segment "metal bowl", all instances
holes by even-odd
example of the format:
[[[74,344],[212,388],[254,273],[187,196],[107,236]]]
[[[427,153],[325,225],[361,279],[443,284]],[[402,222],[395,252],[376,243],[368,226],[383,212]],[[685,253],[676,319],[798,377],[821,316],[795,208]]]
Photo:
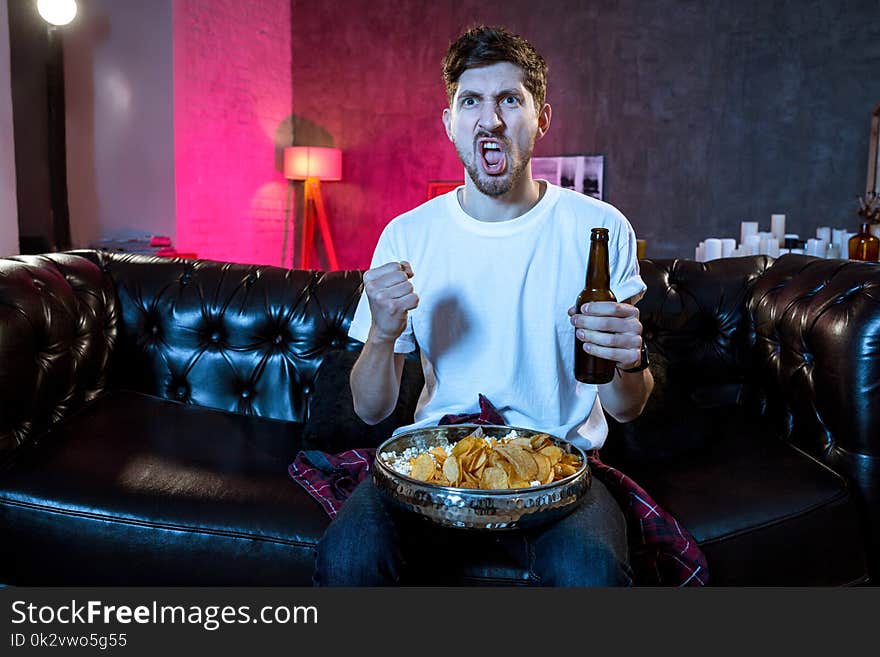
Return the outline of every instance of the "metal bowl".
[[[559,518],[571,512],[590,487],[591,475],[586,455],[581,449],[554,436],[549,437],[561,449],[580,457],[582,465],[576,473],[552,483],[525,488],[486,490],[443,486],[420,481],[396,471],[383,458],[383,454],[400,453],[411,447],[424,451],[446,443],[453,444],[481,427],[485,436],[500,439],[514,429],[518,436],[529,437],[546,432],[502,425],[459,424],[416,429],[401,433],[388,439],[377,448],[372,475],[375,485],[395,506],[414,513],[444,527],[480,530],[506,530],[536,526]]]

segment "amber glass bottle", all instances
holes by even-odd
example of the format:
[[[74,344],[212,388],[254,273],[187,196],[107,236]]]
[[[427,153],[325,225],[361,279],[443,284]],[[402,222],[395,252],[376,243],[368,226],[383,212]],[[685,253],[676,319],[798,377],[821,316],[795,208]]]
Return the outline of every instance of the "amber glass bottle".
[[[586,273],[585,287],[577,297],[576,310],[579,314],[583,304],[593,301],[617,301],[610,289],[610,275],[608,245],[608,228],[593,228],[591,231],[589,257]],[[599,358],[584,351],[582,342],[575,336],[575,378],[580,382],[592,384],[600,384],[610,382],[615,372],[615,362]]]
[[[849,258],[854,260],[869,261],[878,261],[880,258],[880,239],[876,236],[870,233],[868,222],[862,222],[859,233],[850,238],[848,244]]]

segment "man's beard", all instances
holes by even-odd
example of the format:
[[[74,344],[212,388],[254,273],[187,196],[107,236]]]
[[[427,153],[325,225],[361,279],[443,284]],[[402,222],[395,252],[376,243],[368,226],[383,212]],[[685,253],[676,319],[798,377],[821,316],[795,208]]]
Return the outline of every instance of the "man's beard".
[[[496,176],[491,176],[482,171],[475,160],[468,159],[460,148],[456,145],[457,152],[471,180],[479,191],[487,196],[498,197],[508,193],[522,178],[525,174],[530,161],[534,143],[534,138],[524,158],[514,159],[511,154],[511,164],[506,175]],[[483,157],[478,151],[476,158]],[[507,153],[512,152],[507,147]]]

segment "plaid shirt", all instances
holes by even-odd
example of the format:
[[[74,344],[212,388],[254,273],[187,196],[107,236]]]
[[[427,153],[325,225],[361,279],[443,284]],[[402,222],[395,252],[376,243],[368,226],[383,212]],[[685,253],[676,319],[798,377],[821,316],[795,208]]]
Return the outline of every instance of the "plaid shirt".
[[[706,586],[709,573],[705,556],[694,538],[674,517],[663,509],[634,481],[618,470],[601,462],[597,449],[587,455],[592,474],[603,482],[623,510],[627,524],[631,563],[634,573],[634,584],[641,586]],[[359,483],[369,475],[376,451],[373,447],[330,454],[315,450],[301,451],[288,469],[290,476],[320,504],[330,518],[334,518],[345,501]],[[488,399],[479,395],[480,413],[443,416],[439,425],[466,423],[504,425],[503,419]]]

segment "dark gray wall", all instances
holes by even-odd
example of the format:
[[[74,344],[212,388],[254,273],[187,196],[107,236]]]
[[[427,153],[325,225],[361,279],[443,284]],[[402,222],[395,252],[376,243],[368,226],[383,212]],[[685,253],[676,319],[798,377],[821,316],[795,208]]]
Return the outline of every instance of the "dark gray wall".
[[[704,2],[606,2],[550,3],[555,9],[545,17],[545,24],[563,27],[555,37],[541,31],[539,38],[550,49],[555,71],[551,88],[560,119],[542,146],[549,151],[564,151],[590,145],[607,156],[607,197],[629,216],[640,235],[649,241],[649,255],[693,257],[695,243],[707,236],[738,237],[741,220],[756,220],[768,231],[771,212],[787,214],[787,231],[813,236],[818,224],[856,229],[856,195],[864,192],[871,110],[880,102],[880,1],[818,1],[708,0]]]

